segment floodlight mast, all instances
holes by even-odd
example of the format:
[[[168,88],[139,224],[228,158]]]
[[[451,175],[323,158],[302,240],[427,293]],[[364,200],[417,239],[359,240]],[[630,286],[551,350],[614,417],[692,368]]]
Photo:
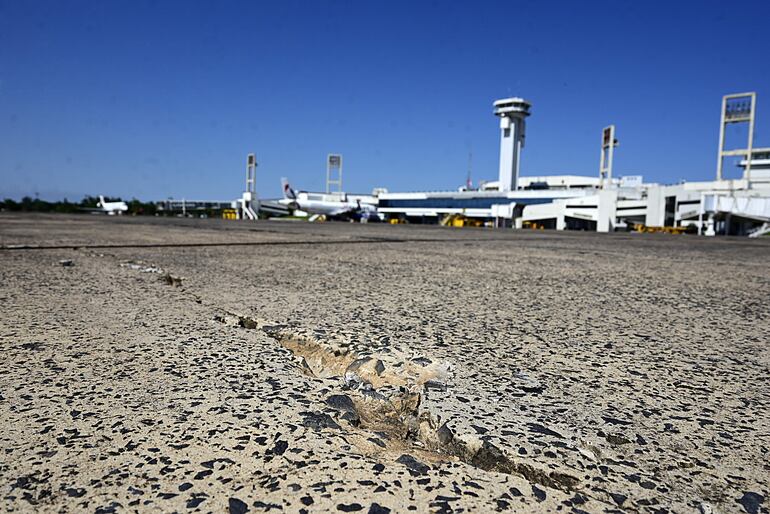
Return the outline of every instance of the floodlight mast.
[[[254,153],[247,154],[246,191],[254,195],[256,194],[256,169],[257,165],[256,157]]]
[[[241,201],[242,208],[241,219],[258,220],[259,203],[256,194],[256,173],[257,163],[255,154],[251,153],[247,155],[246,178],[246,191],[244,191]]]
[[[333,185],[337,186],[337,192],[342,193],[342,154],[328,154],[327,157],[326,193],[330,193]]]
[[[600,189],[605,189],[605,179],[606,181],[606,187],[612,187],[612,173],[614,152],[614,148],[618,145],[618,141],[615,137],[615,125],[611,125],[604,128],[602,132],[602,141],[600,161],[600,183],[599,185]]]
[[[756,103],[756,92],[732,94],[723,96],[721,114],[718,158],[716,180],[723,180],[723,162],[725,156],[746,156],[745,179],[750,180],[751,165],[753,150],[753,143]],[[745,123],[749,123],[747,145],[744,149],[725,150],[725,130],[727,125],[731,123]]]

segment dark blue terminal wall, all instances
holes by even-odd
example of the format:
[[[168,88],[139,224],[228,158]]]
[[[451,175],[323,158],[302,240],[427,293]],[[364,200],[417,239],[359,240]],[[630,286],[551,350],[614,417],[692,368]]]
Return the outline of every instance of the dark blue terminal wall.
[[[426,209],[433,208],[469,208],[486,209],[490,208],[494,204],[507,204],[514,202],[520,205],[525,205],[547,203],[553,202],[554,198],[521,198],[495,197],[473,198],[459,198],[445,197],[443,198],[411,199],[380,199],[378,205],[380,208],[422,208]]]

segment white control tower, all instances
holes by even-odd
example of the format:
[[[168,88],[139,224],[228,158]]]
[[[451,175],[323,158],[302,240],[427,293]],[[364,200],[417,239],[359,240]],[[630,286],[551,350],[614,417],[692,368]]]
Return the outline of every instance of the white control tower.
[[[525,131],[525,118],[530,115],[531,103],[521,98],[516,97],[498,100],[494,102],[494,114],[500,118],[501,137],[499,169],[499,187],[501,191],[512,191],[517,189],[519,169],[520,152],[524,145]]]

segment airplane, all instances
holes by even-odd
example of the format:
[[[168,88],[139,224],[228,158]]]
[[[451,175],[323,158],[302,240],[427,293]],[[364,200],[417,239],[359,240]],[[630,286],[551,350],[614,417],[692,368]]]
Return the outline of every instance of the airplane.
[[[99,198],[100,201],[96,204],[99,209],[97,209],[93,212],[104,212],[109,215],[121,214],[128,211],[128,207],[126,203],[122,201],[112,202],[106,202],[104,196],[100,195]]]
[[[305,212],[313,216],[323,215],[330,218],[349,219],[380,219],[376,206],[368,203],[362,203],[359,198],[354,202],[347,201],[347,195],[343,193],[338,194],[339,201],[324,199],[336,194],[310,193],[305,191],[295,192],[289,184],[286,178],[282,178],[283,199],[278,200],[280,204],[284,205],[293,211],[298,210]]]

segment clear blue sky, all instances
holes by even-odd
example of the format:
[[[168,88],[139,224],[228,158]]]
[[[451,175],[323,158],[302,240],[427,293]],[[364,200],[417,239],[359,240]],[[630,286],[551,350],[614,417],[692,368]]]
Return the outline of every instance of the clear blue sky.
[[[378,185],[397,190],[454,189],[465,181],[469,148],[473,150],[473,178],[497,178],[498,123],[491,113],[493,99],[520,95],[534,102],[522,162],[522,174],[597,173],[601,127],[615,122],[621,144],[616,154],[616,174],[644,174],[647,180],[666,182],[714,177],[721,95],[753,89],[758,92],[758,121],[755,144],[770,147],[770,2],[574,2],[449,2],[289,1],[259,2],[0,0],[0,197],[39,193],[41,197],[78,199],[85,193],[144,198],[233,199],[243,190],[245,155],[254,150],[259,158],[258,188],[262,197],[279,196],[279,178],[286,175],[297,189],[319,190],[324,186],[326,153],[344,154],[345,191],[365,192]]]

